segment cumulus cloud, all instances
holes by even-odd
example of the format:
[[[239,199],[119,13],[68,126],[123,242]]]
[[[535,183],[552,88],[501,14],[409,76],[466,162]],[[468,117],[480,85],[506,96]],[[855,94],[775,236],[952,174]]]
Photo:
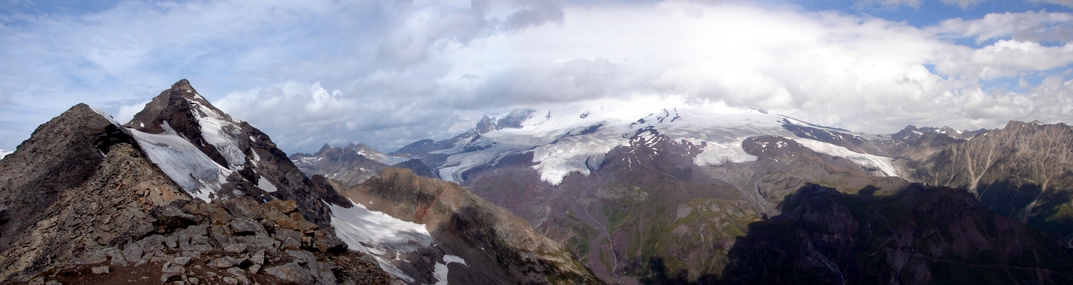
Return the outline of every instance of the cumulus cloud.
[[[965,128],[998,127],[1011,119],[1061,120],[1069,117],[1073,55],[1073,17],[1068,13],[1034,12],[990,14],[978,19],[950,19],[929,27],[918,27],[899,21],[833,11],[806,11],[788,6],[774,8],[744,3],[699,4],[679,1],[648,3],[525,1],[309,1],[305,2],[231,0],[211,2],[124,2],[111,9],[84,14],[51,16],[10,14],[0,17],[0,85],[11,103],[36,112],[0,112],[0,122],[37,122],[17,132],[25,138],[35,126],[81,100],[100,106],[125,120],[178,78],[188,78],[201,93],[225,111],[267,132],[286,152],[314,151],[323,143],[339,145],[361,141],[388,152],[420,138],[444,138],[473,125],[481,116],[537,105],[555,105],[584,100],[684,97],[685,101],[767,109],[817,123],[876,133],[893,132],[908,124]],[[1021,81],[1016,91],[990,87],[994,81]],[[920,7],[920,0],[892,0],[874,3]],[[979,1],[946,1],[969,9]],[[16,144],[0,140],[0,147],[11,148]],[[966,39],[976,46],[958,44]]]

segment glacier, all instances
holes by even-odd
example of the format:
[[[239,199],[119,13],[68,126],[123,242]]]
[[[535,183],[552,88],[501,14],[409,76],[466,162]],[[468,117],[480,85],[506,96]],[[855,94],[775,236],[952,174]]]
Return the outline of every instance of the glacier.
[[[756,109],[737,108],[721,103],[698,103],[672,97],[642,102],[605,99],[575,103],[564,108],[536,109],[520,128],[509,128],[491,131],[450,148],[432,153],[449,155],[438,170],[440,179],[457,182],[464,180],[463,172],[485,165],[495,164],[503,158],[514,154],[533,153],[533,169],[538,172],[542,181],[554,186],[560,184],[571,172],[587,176],[599,168],[605,154],[618,146],[629,146],[632,137],[653,131],[677,142],[686,142],[703,147],[693,160],[694,164],[703,166],[756,161],[757,157],[747,154],[741,144],[747,137],[768,135],[791,138],[797,136],[783,126],[788,124],[859,136],[847,131],[810,124],[793,118]],[[815,151],[846,158],[863,167],[877,169],[889,176],[897,176],[890,158],[858,153],[829,143],[812,140],[802,143]]]

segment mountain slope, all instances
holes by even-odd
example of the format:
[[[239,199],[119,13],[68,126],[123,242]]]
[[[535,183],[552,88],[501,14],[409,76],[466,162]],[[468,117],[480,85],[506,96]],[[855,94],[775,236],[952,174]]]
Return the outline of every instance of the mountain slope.
[[[851,195],[816,185],[807,185],[788,197],[779,216],[750,224],[747,236],[741,238],[730,250],[730,262],[721,281],[732,284],[1004,284],[1066,284],[1073,281],[1073,256],[1054,242],[1054,236],[996,214],[976,201],[972,195],[957,189],[913,185],[892,193],[866,193]],[[655,264],[649,270],[649,279],[657,283],[671,283],[684,280],[683,274],[665,270]],[[712,281],[718,279],[710,276],[701,279]]]
[[[359,185],[350,186],[338,184],[342,193],[363,207],[389,215],[429,230],[423,233],[434,240],[434,247],[427,241],[418,249],[394,252],[410,262],[395,261],[391,263],[414,279],[414,283],[448,282],[459,284],[597,284],[602,283],[566,250],[529,227],[527,223],[504,209],[491,204],[456,184],[418,176],[408,169],[387,168],[383,172]],[[433,260],[437,274],[443,268],[443,278],[421,276],[420,267],[429,266],[420,260]]]
[[[860,134],[816,125],[758,110],[746,110],[717,106],[688,105],[660,108],[649,105],[604,101],[550,110],[516,111],[504,117],[518,117],[518,124],[505,128],[477,127],[448,141],[420,141],[394,153],[414,157],[435,170],[441,179],[458,182],[474,190],[475,194],[513,212],[572,251],[604,281],[634,283],[651,260],[672,260],[664,264],[672,270],[685,269],[692,278],[707,274],[719,274],[728,262],[727,251],[752,221],[766,215],[776,215],[783,197],[809,182],[827,182],[851,194],[872,184],[888,190],[906,185],[905,181],[892,176],[898,175],[893,158],[881,156],[896,152],[892,137]],[[334,163],[330,172],[319,172],[312,167],[302,167],[309,173],[338,173],[345,176],[349,161],[341,157],[303,157],[312,163]],[[488,116],[482,122],[496,121]],[[420,146],[428,150],[413,151]],[[720,246],[707,246],[714,241]]]
[[[972,193],[983,203],[1001,215],[1017,219],[1030,225],[1064,237],[1064,245],[1068,248],[1073,248],[1073,218],[1073,207],[1068,203],[1073,200],[1073,128],[1062,123],[1050,125],[1037,122],[1011,122],[1001,129],[986,131],[969,140],[938,147],[929,148],[932,155],[906,165],[912,172],[911,179],[932,184],[966,189]]]
[[[170,162],[151,160],[137,138],[104,113],[81,103],[41,126],[8,157],[0,161],[0,261],[7,265],[0,273],[0,282],[32,283],[50,281],[93,283],[133,282],[158,282],[265,283],[334,283],[338,280],[385,285],[391,278],[365,257],[345,250],[346,246],[336,238],[333,229],[319,226],[306,220],[293,201],[274,200],[267,203],[246,197],[213,200],[212,204],[196,198],[156,166]]]
[[[289,156],[293,163],[303,172],[309,175],[321,175],[348,185],[356,185],[380,173],[386,168],[390,166],[410,169],[419,175],[427,177],[436,177],[432,170],[419,160],[405,157],[388,155],[382,153],[362,144],[351,144],[344,147],[331,147],[325,144],[319,151],[313,154],[298,153]]]
[[[156,97],[125,126],[129,128],[149,157],[170,177],[186,190],[206,202],[219,197],[251,197],[259,200],[272,199],[293,200],[300,204],[299,210],[304,217],[321,226],[329,226],[330,212],[322,202],[308,179],[264,133],[245,122],[235,120],[209,103],[184,78]]]

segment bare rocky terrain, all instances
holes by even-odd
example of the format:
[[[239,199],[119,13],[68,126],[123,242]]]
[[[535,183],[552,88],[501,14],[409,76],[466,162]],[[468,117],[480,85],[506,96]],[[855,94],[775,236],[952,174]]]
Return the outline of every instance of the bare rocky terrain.
[[[0,161],[0,215],[0,262],[8,264],[0,274],[5,283],[44,283],[58,281],[67,284],[134,284],[180,282],[188,284],[273,284],[278,283],[311,284],[357,283],[388,284],[392,279],[365,256],[347,250],[331,229],[307,220],[295,201],[274,199],[266,203],[247,196],[208,203],[194,198],[173,182],[148,160],[129,133],[86,105],[78,105],[42,126],[10,156]]]

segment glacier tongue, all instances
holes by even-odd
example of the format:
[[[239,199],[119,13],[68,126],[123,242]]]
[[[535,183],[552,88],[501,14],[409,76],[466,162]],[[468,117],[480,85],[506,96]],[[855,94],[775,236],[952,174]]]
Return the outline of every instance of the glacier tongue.
[[[858,165],[866,168],[877,169],[884,173],[887,176],[898,176],[896,169],[893,165],[893,159],[886,157],[879,156],[854,152],[844,147],[809,139],[787,137],[816,152],[827,154],[833,156],[846,158]]]
[[[152,134],[130,129],[132,134],[152,162],[156,164],[159,168],[182,188],[193,196],[207,202],[218,196],[217,192],[224,183],[232,171],[219,165],[188,141],[178,135],[165,120],[161,127],[166,131],[160,134]]]

